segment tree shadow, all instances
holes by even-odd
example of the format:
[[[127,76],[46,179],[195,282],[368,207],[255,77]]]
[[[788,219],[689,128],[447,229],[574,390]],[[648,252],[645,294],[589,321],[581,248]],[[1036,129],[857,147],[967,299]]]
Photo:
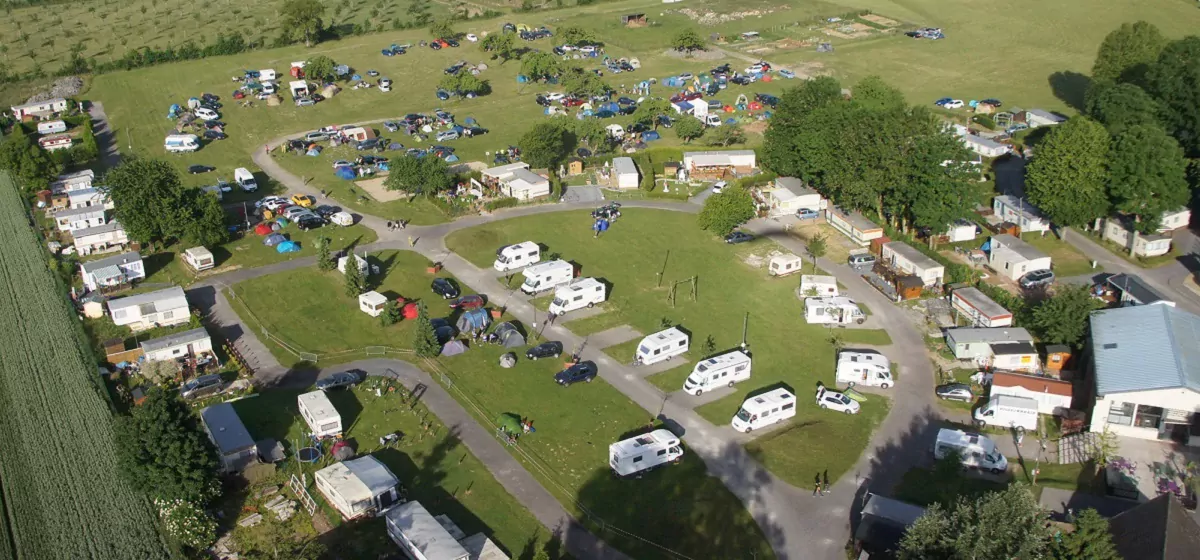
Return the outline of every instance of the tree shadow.
[[[343,432],[353,432],[357,421],[362,412],[363,407],[357,396],[353,391],[345,390],[341,391],[330,391],[326,393],[329,399],[341,418]]]
[[[1088,76],[1074,71],[1060,71],[1050,75],[1048,79],[1049,84],[1055,96],[1071,107],[1082,113],[1085,109],[1085,96],[1093,80]]]

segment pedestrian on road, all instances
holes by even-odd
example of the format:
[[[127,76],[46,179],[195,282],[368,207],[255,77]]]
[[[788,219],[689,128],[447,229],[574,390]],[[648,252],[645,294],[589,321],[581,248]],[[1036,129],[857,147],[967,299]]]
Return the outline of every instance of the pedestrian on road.
[[[817,496],[821,494],[822,485],[821,484],[821,477],[820,473],[817,473],[814,478],[814,487],[813,496]]]
[[[410,246],[411,247],[415,247],[416,241],[413,236],[409,236],[408,239]]]
[[[823,495],[829,492],[830,487],[830,483],[828,477],[828,471],[827,469],[823,471],[822,478],[822,493]]]
[[[387,221],[386,226],[389,231],[393,230],[393,222],[389,221]]]
[[[555,313],[550,313],[548,316],[549,323],[552,327],[558,315]]]

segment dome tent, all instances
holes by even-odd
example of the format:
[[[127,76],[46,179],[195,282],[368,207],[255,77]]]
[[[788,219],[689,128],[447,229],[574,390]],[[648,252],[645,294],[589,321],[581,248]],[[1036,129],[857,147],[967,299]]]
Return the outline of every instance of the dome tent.
[[[256,226],[254,230],[256,234],[262,236],[269,235],[272,231],[271,227],[266,223],[261,223]]]
[[[287,240],[282,234],[274,233],[269,235],[263,240],[263,244],[267,246],[274,247]]]
[[[467,346],[462,341],[456,340],[451,340],[444,345],[441,352],[441,356],[454,356],[466,352]]]
[[[300,251],[300,247],[298,243],[290,240],[287,240],[280,243],[276,246],[277,253],[287,253],[298,252]]]
[[[510,322],[506,322],[497,326],[493,333],[498,339],[501,344],[506,348],[515,348],[525,346],[526,342],[525,338],[516,327]]]

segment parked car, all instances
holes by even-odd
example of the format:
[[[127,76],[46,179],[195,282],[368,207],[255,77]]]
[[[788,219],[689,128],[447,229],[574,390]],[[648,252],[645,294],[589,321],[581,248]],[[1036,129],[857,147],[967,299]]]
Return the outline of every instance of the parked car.
[[[329,132],[325,131],[316,131],[307,133],[304,138],[306,142],[318,142],[328,140],[330,136]]]
[[[859,253],[857,254],[853,254],[848,257],[848,265],[854,268],[870,268],[876,263],[876,256],[869,253]]]
[[[820,408],[843,412],[847,414],[857,414],[860,410],[860,403],[848,397],[843,393],[836,391],[827,389],[823,386],[817,389],[816,398],[816,403]]]
[[[1043,269],[1029,272],[1022,276],[1019,280],[1019,285],[1025,289],[1031,289],[1037,287],[1047,286],[1053,283],[1055,279],[1055,274],[1050,269]]]
[[[375,149],[379,144],[379,138],[370,138],[356,143],[355,148],[360,151],[367,150]]]
[[[753,240],[754,236],[748,233],[740,231],[734,231],[724,238],[725,242],[729,244],[737,244],[747,242]]]
[[[215,110],[208,108],[204,107],[200,107],[194,110],[195,116],[203,120],[207,121],[211,121],[216,120],[220,118],[219,114]]]
[[[537,95],[534,102],[543,107],[548,107],[552,105],[551,101],[542,95]]]
[[[478,41],[478,37],[474,34],[469,33],[465,35],[465,39],[468,41],[472,42],[476,42]]]
[[[283,216],[289,220],[294,220],[304,213],[310,211],[300,206],[293,206],[295,205],[286,207],[283,211]]]
[[[549,341],[529,349],[526,353],[526,358],[535,361],[541,358],[557,358],[562,354],[563,346],[561,342],[553,341]]]
[[[479,295],[466,295],[468,296],[463,296],[450,303],[451,309],[472,310],[481,308],[487,303],[483,296]]]
[[[197,377],[186,382],[181,385],[180,390],[181,397],[188,400],[209,396],[220,392],[223,386],[223,382],[220,374],[209,374]]]
[[[296,99],[295,104],[298,107],[302,107],[315,105],[316,101],[315,101],[310,97],[303,97]]]
[[[794,72],[790,70],[786,69],[780,69],[778,72],[779,75],[787,79],[794,79],[796,76]]]
[[[720,194],[727,185],[727,181],[721,180],[713,184],[712,189],[713,194]]]
[[[322,227],[328,222],[326,220],[310,212],[295,219],[295,222],[301,231],[306,231]]]
[[[332,167],[336,169],[336,168],[346,166],[350,166],[354,165],[350,162],[345,160],[337,160],[333,162]]]
[[[950,383],[936,387],[935,393],[938,398],[945,400],[952,400],[966,402],[971,402],[975,399],[970,385],[963,383]]]
[[[488,129],[480,127],[475,126],[464,129],[463,134],[469,137],[473,137],[482,135],[487,133]]]
[[[431,284],[431,288],[434,293],[440,296],[444,299],[451,299],[459,297],[460,293],[459,287],[455,284],[453,280],[446,278],[435,278]]]
[[[212,166],[204,165],[192,165],[188,167],[188,172],[191,174],[198,174],[207,173],[215,170],[216,168]]]
[[[953,101],[953,98],[948,97],[944,97],[939,99],[934,102],[935,106],[942,106],[949,102]]]
[[[328,391],[338,389],[348,388],[362,381],[362,377],[357,371],[343,371],[332,375],[316,382],[316,388],[322,391]]]
[[[444,70],[444,74],[449,75],[455,75],[465,67],[465,63],[456,63],[448,67]]]
[[[595,363],[591,361],[586,361],[577,363],[556,374],[554,378],[556,382],[565,387],[578,382],[586,382],[590,383],[597,375],[598,369]]]
[[[582,106],[587,101],[583,99],[575,97],[566,97],[561,100],[562,105],[566,107]]]
[[[678,75],[678,79],[681,80],[690,80],[693,78],[693,74],[688,72],[685,72]]]
[[[384,92],[390,92],[393,84],[392,80],[388,78],[380,78],[378,81],[378,87],[379,91]]]
[[[290,199],[293,204],[306,208],[313,206],[315,203],[315,198],[311,196],[307,195],[299,194],[293,194]]]
[[[453,130],[445,130],[437,133],[435,139],[440,142],[454,140],[459,138],[459,133]]]
[[[322,218],[327,219],[334,214],[342,211],[341,207],[330,205],[321,205],[313,209],[313,212]]]
[[[281,197],[272,195],[263,198],[255,202],[254,205],[256,209],[264,207],[273,210],[281,205],[287,205],[287,200]]]
[[[432,41],[429,43],[429,47],[433,50],[438,50],[442,49],[442,45],[437,41]]]
[[[204,138],[211,140],[223,140],[229,137],[225,133],[213,130],[206,130],[203,134]]]
[[[987,104],[991,105],[995,107],[1001,107],[1002,105],[1001,100],[994,98],[988,98],[981,101],[979,103]]]
[[[558,92],[549,92],[544,95],[545,99],[552,102],[555,101],[559,101],[565,98],[565,94]]]
[[[309,97],[314,103],[318,103],[324,101],[325,97],[321,94],[317,93],[312,93]]]
[[[819,213],[815,210],[806,208],[801,208],[796,213],[796,217],[801,220],[814,219],[819,217]]]
[[[396,132],[400,130],[401,126],[400,124],[394,121],[386,121],[381,125],[389,132]]]
[[[444,101],[449,99],[451,95],[447,91],[442,89],[438,89],[435,93],[436,97],[440,100]]]
[[[772,107],[776,107],[781,99],[773,95],[765,94],[760,93],[755,95],[755,99],[764,105]]]
[[[941,107],[947,109],[958,109],[962,108],[965,104],[962,100],[956,99],[952,99],[942,104],[941,103]]]

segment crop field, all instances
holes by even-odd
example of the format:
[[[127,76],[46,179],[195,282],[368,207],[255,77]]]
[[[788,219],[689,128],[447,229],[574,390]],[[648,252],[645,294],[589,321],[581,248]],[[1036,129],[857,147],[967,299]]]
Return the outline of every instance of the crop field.
[[[118,476],[110,411],[95,380],[96,368],[65,296],[46,265],[46,254],[29,224],[24,207],[9,176],[0,174],[0,233],[7,242],[0,249],[0,312],[6,319],[3,329],[4,346],[0,356],[0,437],[4,442],[0,449],[3,514],[0,547],[10,538],[17,559],[60,559],[168,558],[166,545],[156,530],[156,519],[147,501],[128,487]]]

